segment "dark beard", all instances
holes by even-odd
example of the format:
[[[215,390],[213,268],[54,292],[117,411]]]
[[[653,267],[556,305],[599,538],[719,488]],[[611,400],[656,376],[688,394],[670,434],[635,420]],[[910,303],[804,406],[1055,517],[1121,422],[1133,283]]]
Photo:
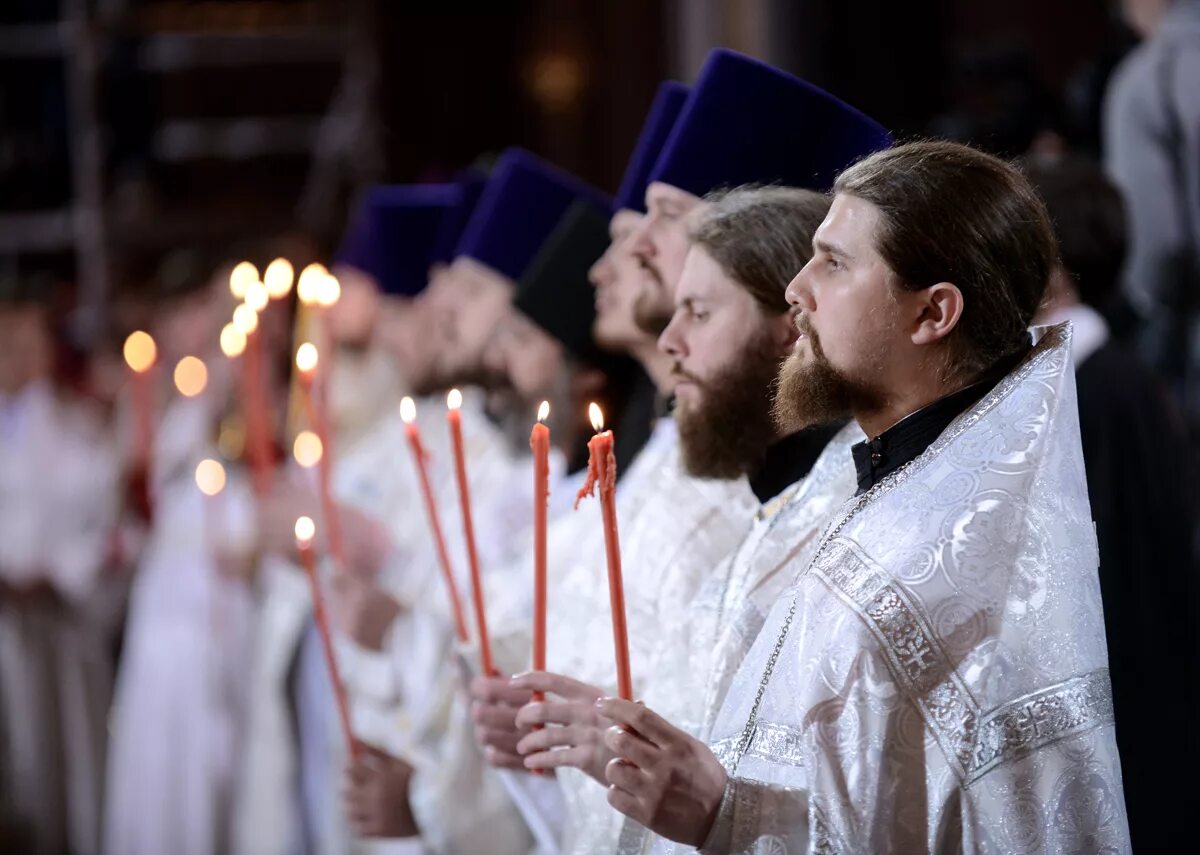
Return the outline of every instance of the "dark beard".
[[[678,408],[676,413],[683,466],[690,475],[701,478],[734,479],[756,469],[776,435],[771,416],[771,388],[779,367],[778,350],[765,332],[750,343],[730,367],[706,382],[689,375],[683,375],[700,387],[703,398],[695,411]]]
[[[805,318],[799,317],[796,326],[807,336],[813,355],[806,364],[794,350],[779,369],[772,409],[772,414],[776,428],[785,434],[816,426],[833,424],[848,420],[856,410],[875,410],[882,407],[883,393],[868,384],[857,382],[844,376],[828,360],[821,346],[820,340]]]

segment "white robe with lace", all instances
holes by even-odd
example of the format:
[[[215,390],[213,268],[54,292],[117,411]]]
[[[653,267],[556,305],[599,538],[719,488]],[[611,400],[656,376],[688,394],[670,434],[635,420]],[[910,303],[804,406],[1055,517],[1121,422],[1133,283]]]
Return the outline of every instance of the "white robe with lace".
[[[1093,530],[1083,469],[1067,328],[1048,329],[1021,365],[950,425],[922,455],[840,510],[797,584],[780,596],[731,687],[712,734],[712,745],[731,775],[719,813],[702,852],[1124,852],[1130,850],[1114,731]]]

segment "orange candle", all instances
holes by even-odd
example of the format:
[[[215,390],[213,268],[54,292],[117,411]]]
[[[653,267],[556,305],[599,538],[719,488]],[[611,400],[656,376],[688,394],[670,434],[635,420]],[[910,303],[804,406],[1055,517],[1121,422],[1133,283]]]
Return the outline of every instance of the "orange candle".
[[[436,503],[429,480],[426,463],[426,454],[421,441],[419,429],[415,423],[416,413],[415,403],[411,397],[404,397],[401,403],[401,416],[406,426],[406,434],[419,478],[427,515],[450,601],[457,636],[460,642],[465,642],[469,639],[457,586],[444,539]]]
[[[589,468],[586,482],[579,492],[576,504],[586,496],[593,495],[598,483],[604,530],[619,697],[632,701],[632,689],[618,531],[615,501],[616,469],[612,432],[603,430],[603,415],[596,403],[589,405],[590,418],[597,433],[589,442]]]
[[[311,342],[305,342],[298,348],[295,360],[299,382],[300,398],[307,418],[320,443],[322,450],[318,463],[318,489],[323,519],[328,532],[330,553],[339,572],[345,570],[344,553],[337,508],[332,496],[332,486],[331,457],[327,423],[322,408],[317,407],[313,399],[313,386],[319,360],[317,348]]]
[[[295,534],[302,565],[309,580],[316,623],[334,692],[342,729],[350,755],[356,759],[359,755],[359,746],[353,735],[346,691],[340,675],[320,585],[316,570],[313,543],[315,535],[315,525],[310,517],[302,516],[296,521]]]
[[[547,509],[549,493],[549,463],[550,431],[544,423],[549,413],[549,402],[542,402],[538,412],[538,419],[532,429],[530,444],[534,459],[534,613],[532,666],[535,671],[544,671],[546,667],[547,573]],[[543,699],[543,693],[539,692],[534,694],[537,700]]]
[[[124,342],[123,355],[132,375],[131,392],[131,402],[134,418],[134,441],[133,448],[135,468],[148,466],[153,444],[153,398],[151,382],[151,371],[156,360],[157,352],[155,341],[148,333],[139,330],[130,334]]]
[[[231,324],[222,331],[221,344],[223,352],[231,358],[242,356],[240,379],[240,394],[246,431],[246,449],[252,472],[255,493],[261,497],[270,491],[270,469],[273,464],[263,377],[261,345],[258,334],[259,320],[257,311],[250,304],[242,303],[234,310]]]
[[[452,389],[447,396],[447,415],[452,441],[464,536],[467,550],[481,660],[482,673],[487,676],[497,676],[493,663],[487,626],[483,589],[474,534],[468,481],[467,477],[461,425],[462,394],[456,389]]]

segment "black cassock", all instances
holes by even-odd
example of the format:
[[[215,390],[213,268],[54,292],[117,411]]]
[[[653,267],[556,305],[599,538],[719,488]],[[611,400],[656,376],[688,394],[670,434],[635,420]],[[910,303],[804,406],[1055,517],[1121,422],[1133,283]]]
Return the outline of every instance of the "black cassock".
[[[1196,685],[1200,678],[1196,628],[1198,577],[1195,557],[1196,481],[1182,422],[1162,387],[1126,346],[1110,341],[1092,354],[1076,369],[1082,440],[1091,506],[1099,540],[1101,582],[1119,746],[1134,852],[1175,851],[1191,834],[1197,820],[1197,728],[1200,724]]]

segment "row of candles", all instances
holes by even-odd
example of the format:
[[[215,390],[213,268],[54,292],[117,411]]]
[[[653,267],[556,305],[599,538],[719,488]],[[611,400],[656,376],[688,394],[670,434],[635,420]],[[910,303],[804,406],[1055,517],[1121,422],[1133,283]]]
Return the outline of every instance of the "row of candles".
[[[240,301],[220,335],[221,351],[230,359],[242,358],[240,403],[246,427],[248,453],[255,490],[261,497],[269,489],[272,461],[268,407],[263,383],[259,315],[275,300],[282,300],[292,291],[293,267],[283,258],[269,264],[261,280],[254,265],[242,261],[230,274],[230,292]],[[619,696],[631,700],[632,693],[615,497],[616,471],[612,430],[605,430],[601,409],[593,402],[588,413],[597,434],[589,441],[589,477],[575,504],[598,488],[606,553]],[[327,421],[315,388],[320,358],[316,343],[306,340],[295,349],[295,390],[309,429],[296,433],[292,456],[305,468],[317,467],[320,510],[325,525],[328,555],[337,570],[344,569],[344,552],[331,484],[331,452]],[[533,532],[534,536],[532,663],[534,670],[546,669],[547,575],[547,510],[549,495],[549,404],[542,401],[530,437],[534,468]],[[463,434],[462,394],[454,388],[447,394],[447,416],[470,584],[481,672],[490,676],[497,675],[488,632],[484,590],[475,535]],[[458,640],[468,642],[467,624],[439,513],[413,398],[405,397],[399,405]],[[298,552],[311,586],[315,617],[335,693],[341,725],[351,753],[360,751],[353,737],[346,694],[340,675],[315,562],[316,524],[310,516],[300,516],[294,529]],[[149,376],[157,357],[153,338],[139,330],[126,339],[124,354],[133,376],[132,400],[135,417],[136,449],[147,456],[152,445],[153,425]],[[311,314],[336,303],[340,295],[338,281],[319,264],[306,267],[296,282],[300,313],[295,330],[302,336],[316,325]],[[190,398],[201,393],[207,384],[207,369],[201,359],[189,355],[178,362],[173,375],[178,392]],[[224,489],[226,477],[222,464],[207,458],[196,467],[196,484],[205,495],[214,496]]]

